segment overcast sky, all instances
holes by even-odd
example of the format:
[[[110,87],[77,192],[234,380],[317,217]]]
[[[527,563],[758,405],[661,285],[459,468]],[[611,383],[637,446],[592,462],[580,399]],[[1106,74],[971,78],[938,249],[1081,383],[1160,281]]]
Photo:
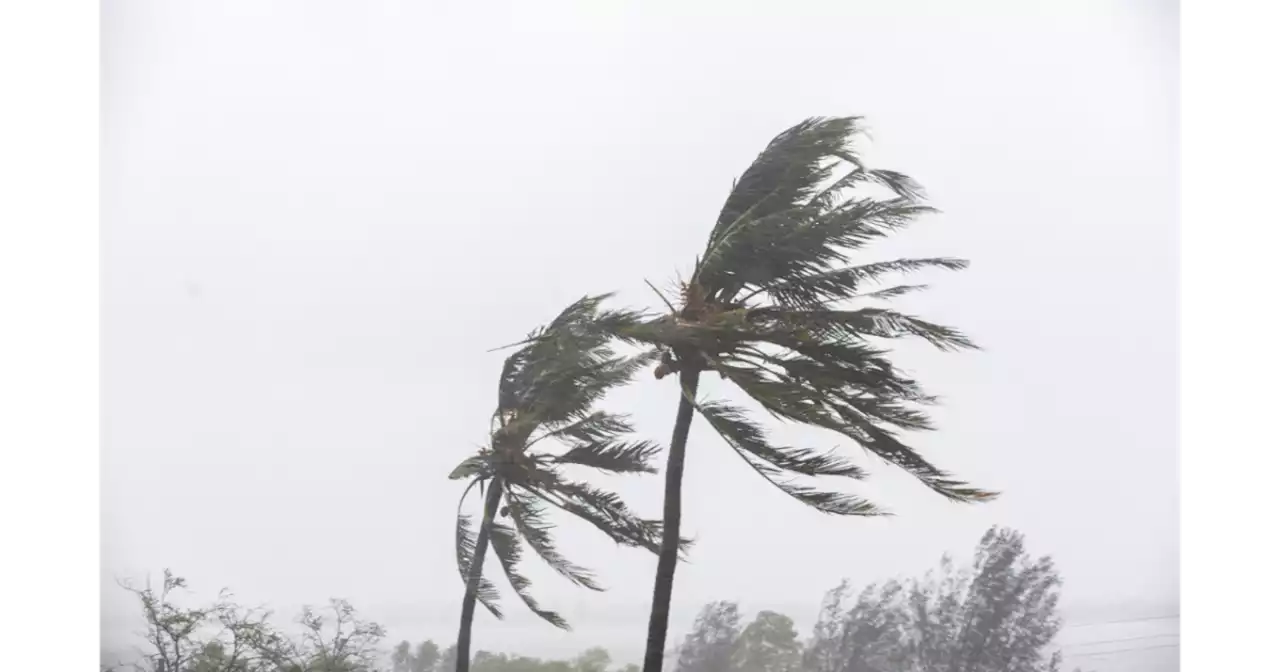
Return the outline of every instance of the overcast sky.
[[[452,641],[462,587],[453,562],[452,523],[460,487],[444,474],[485,439],[502,355],[485,350],[516,339],[584,293],[618,290],[620,303],[655,306],[644,279],[665,285],[689,270],[734,179],[773,135],[808,115],[864,115],[872,130],[868,159],[918,178],[943,211],[870,254],[966,256],[970,271],[932,278],[934,291],[902,301],[907,308],[967,330],[987,351],[953,356],[906,349],[903,362],[946,399],[936,432],[915,442],[936,461],[1004,497],[980,508],[951,505],[885,467],[860,489],[900,515],[886,520],[843,520],[810,512],[761,481],[704,427],[694,427],[686,475],[684,528],[699,544],[677,576],[672,642],[707,600],[740,599],[746,612],[778,608],[809,629],[823,592],[847,577],[859,584],[924,572],[945,552],[967,555],[988,525],[1010,525],[1026,533],[1031,551],[1053,555],[1065,579],[1066,642],[1108,639],[1085,623],[1177,614],[1177,13],[1171,2],[906,2],[644,2],[362,2],[236,0],[103,3],[103,352],[102,553],[104,636],[112,645],[134,628],[134,606],[113,581],[173,567],[206,596],[222,586],[285,611],[341,595],[402,638]],[[654,567],[651,557],[612,545],[570,521],[562,544],[611,586],[606,595],[579,591],[546,571],[534,571],[539,595],[577,626],[565,635],[523,613],[509,594],[509,620],[477,617],[476,647],[561,656],[598,644],[639,662]],[[666,442],[677,399],[674,379],[646,379],[610,399],[610,406],[633,413],[646,436]],[[1175,649],[1079,660],[1097,669],[1169,669]],[[658,515],[660,478],[617,482],[639,509]]]

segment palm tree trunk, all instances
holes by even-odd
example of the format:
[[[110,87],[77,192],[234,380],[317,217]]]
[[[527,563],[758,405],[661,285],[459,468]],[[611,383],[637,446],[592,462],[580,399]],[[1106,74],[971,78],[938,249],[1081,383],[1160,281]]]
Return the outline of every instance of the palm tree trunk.
[[[502,496],[502,481],[496,477],[490,484],[490,488],[485,500],[483,518],[477,534],[476,546],[468,578],[467,587],[462,607],[459,631],[456,643],[456,672],[468,672],[471,659],[470,650],[472,626],[476,607],[478,586],[483,573],[483,566],[490,539],[490,530]]]
[[[686,445],[694,411],[694,401],[700,373],[696,370],[681,370],[680,381],[682,392],[666,466],[663,517],[663,536],[658,559],[643,667],[643,672],[661,672],[669,620],[669,611],[680,544],[681,494]]]

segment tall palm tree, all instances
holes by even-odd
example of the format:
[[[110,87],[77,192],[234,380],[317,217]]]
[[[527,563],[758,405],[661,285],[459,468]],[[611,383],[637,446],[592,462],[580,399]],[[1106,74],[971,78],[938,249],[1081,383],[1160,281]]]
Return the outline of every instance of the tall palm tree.
[[[605,392],[630,380],[635,372],[653,361],[650,356],[619,356],[610,349],[608,336],[584,327],[597,317],[597,308],[605,296],[587,297],[569,306],[545,328],[538,329],[505,361],[499,384],[497,409],[492,417],[490,443],[458,465],[449,477],[470,481],[459,502],[456,535],[457,564],[466,587],[457,642],[457,671],[469,669],[471,630],[477,601],[501,619],[496,585],[484,576],[483,565],[490,544],[512,588],[528,608],[553,625],[567,629],[569,624],[558,613],[542,607],[529,593],[530,581],[518,570],[524,544],[570,582],[592,590],[603,590],[590,571],[566,559],[554,545],[548,509],[559,509],[588,522],[618,544],[660,551],[661,522],[639,518],[615,493],[567,477],[562,466],[579,465],[614,473],[656,473],[650,461],[661,447],[648,441],[627,440],[632,428],[626,416],[592,409]],[[483,506],[478,533],[461,507],[474,489],[482,494]],[[561,443],[561,451],[545,451],[542,446]]]
[[[940,495],[957,502],[987,501],[994,493],[971,487],[930,463],[900,439],[898,431],[932,429],[925,407],[937,401],[890,361],[887,340],[916,336],[945,351],[977,347],[960,332],[873,303],[925,288],[906,284],[866,289],[885,275],[935,268],[960,270],[968,263],[954,258],[899,259],[854,265],[849,254],[931,212],[918,185],[904,174],[864,167],[851,143],[862,131],[859,118],[809,118],[773,139],[732,188],[692,273],[665,315],[618,311],[602,316],[601,327],[626,341],[649,345],[661,360],[654,375],[679,377],[680,397],[665,473],[664,529],[655,582],[643,671],[660,672],[677,556],[686,442],[695,411],[765,480],[802,503],[831,515],[878,516],[886,512],[867,499],[802,482],[809,477],[865,478],[865,470],[843,455],[801,447],[773,445],[745,410],[720,400],[696,398],[701,373],[712,370],[750,396],[773,417],[834,431],[887,462],[907,471]]]

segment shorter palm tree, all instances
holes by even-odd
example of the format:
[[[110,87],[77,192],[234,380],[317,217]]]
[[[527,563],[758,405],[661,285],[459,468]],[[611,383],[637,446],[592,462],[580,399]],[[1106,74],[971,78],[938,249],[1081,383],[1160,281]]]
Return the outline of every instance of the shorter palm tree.
[[[562,467],[580,465],[612,473],[655,473],[650,460],[662,448],[652,442],[628,439],[633,429],[626,416],[592,409],[608,390],[628,382],[638,370],[653,362],[652,356],[619,356],[609,346],[609,337],[586,327],[599,317],[597,308],[606,295],[576,301],[546,327],[533,332],[505,362],[500,379],[498,405],[493,417],[489,444],[456,466],[449,478],[470,481],[459,502],[456,535],[457,564],[466,586],[457,645],[457,671],[464,672],[469,668],[471,628],[477,601],[501,619],[497,586],[484,576],[483,565],[490,544],[511,587],[530,610],[557,627],[569,629],[564,617],[540,605],[529,593],[530,581],[518,571],[525,545],[570,582],[592,590],[602,590],[593,573],[563,557],[553,542],[549,509],[559,509],[588,522],[618,544],[660,551],[662,523],[639,517],[616,493],[567,477]],[[481,492],[484,504],[478,533],[462,506],[473,491]],[[561,444],[562,450],[534,450],[537,445]]]

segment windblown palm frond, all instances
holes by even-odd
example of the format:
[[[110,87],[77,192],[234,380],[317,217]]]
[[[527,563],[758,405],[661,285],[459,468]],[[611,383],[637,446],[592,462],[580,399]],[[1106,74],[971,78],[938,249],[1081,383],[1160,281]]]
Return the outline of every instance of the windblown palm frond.
[[[737,385],[775,417],[833,431],[918,478],[923,484],[951,500],[969,502],[991,499],[995,493],[966,485],[926,460],[898,437],[898,431],[932,429],[925,407],[937,401],[888,359],[885,340],[917,338],[947,352],[978,347],[958,330],[882,306],[856,305],[862,301],[882,301],[925,288],[921,285],[872,286],[886,277],[930,269],[961,270],[969,263],[955,258],[918,258],[854,264],[851,257],[868,243],[897,231],[933,210],[923,202],[923,188],[901,173],[866,168],[851,146],[863,129],[858,117],[808,119],[774,138],[735,184],[722,209],[706,245],[671,314],[660,315],[615,310],[597,327],[628,342],[656,347],[662,362],[654,372],[659,377],[679,371],[713,371]],[[790,495],[822,511],[846,515],[878,515],[884,511],[866,501],[791,483],[787,478],[833,476],[861,479],[865,472],[846,459],[807,449],[771,446],[758,426],[748,421],[742,411],[716,401],[688,400],[755,470]]]
[[[635,373],[654,362],[652,353],[626,357],[611,350],[609,335],[596,326],[598,320],[608,321],[613,313],[598,310],[606,296],[594,296],[573,303],[545,327],[530,334],[504,362],[489,444],[461,462],[449,477],[470,482],[463,499],[477,486],[495,489],[492,511],[486,510],[479,535],[491,545],[510,586],[530,610],[557,627],[569,628],[567,621],[556,612],[543,608],[530,593],[531,584],[520,568],[525,545],[562,576],[580,586],[596,591],[603,589],[590,571],[571,562],[558,551],[553,541],[554,526],[547,513],[556,508],[588,522],[617,543],[658,552],[662,523],[644,518],[629,509],[615,493],[569,479],[563,468],[579,465],[610,473],[655,473],[651,460],[660,448],[651,442],[631,439],[633,428],[627,416],[593,409],[594,405],[610,390],[631,380]],[[476,568],[477,535],[472,531],[470,516],[458,513],[457,556],[459,569],[465,583]],[[476,587],[476,600],[501,619],[496,586],[481,575]]]
[[[470,516],[460,511],[457,516],[455,545],[457,562],[461,577],[465,585],[468,580],[468,575],[476,554],[477,537],[472,525]],[[476,592],[477,599],[492,613],[498,618],[502,618],[503,614],[498,604],[500,599],[497,587],[488,579],[481,575]]]

